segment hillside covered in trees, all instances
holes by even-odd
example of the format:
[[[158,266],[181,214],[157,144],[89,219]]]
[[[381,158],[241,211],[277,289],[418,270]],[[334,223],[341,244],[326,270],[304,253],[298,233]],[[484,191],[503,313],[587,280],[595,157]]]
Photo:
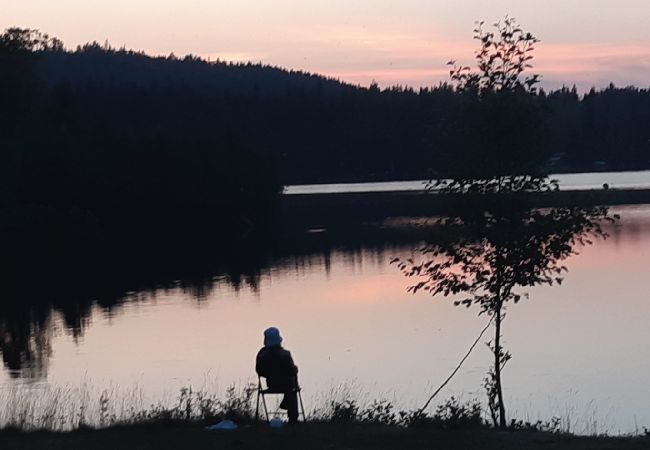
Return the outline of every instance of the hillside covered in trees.
[[[232,135],[194,131],[205,127],[201,109],[187,109],[182,103],[185,96],[171,93],[185,90],[179,78],[168,77],[170,84],[158,84],[143,74],[162,73],[152,67],[139,73],[132,66],[158,64],[145,56],[96,49],[93,45],[74,53],[64,52],[59,41],[36,32],[14,29],[0,36],[0,244],[3,248],[0,263],[15,272],[30,271],[37,262],[44,271],[43,276],[74,266],[91,266],[91,261],[114,266],[107,254],[140,265],[145,257],[151,263],[179,260],[197,247],[207,253],[217,247],[225,259],[239,250],[250,237],[271,227],[282,188],[271,156],[256,151]]]
[[[60,42],[49,38],[49,44],[32,46],[21,58],[28,61],[21,70],[29,70],[29,77],[19,73],[15,63],[3,56],[2,80],[5,103],[3,123],[12,127],[15,142],[59,155],[81,146],[90,158],[99,147],[111,146],[111,152],[131,152],[135,148],[162,146],[172,152],[182,152],[195,143],[222,149],[224,141],[274,160],[284,184],[346,181],[417,179],[445,172],[437,163],[456,148],[454,131],[462,120],[464,96],[445,84],[426,89],[359,87],[316,75],[257,64],[233,64],[220,61],[209,62],[193,56],[150,57],[145,54],[92,43],[68,52]],[[572,88],[539,93],[538,98],[544,120],[544,149],[551,171],[620,170],[646,168],[650,163],[650,92],[645,88],[611,86],[582,95]]]

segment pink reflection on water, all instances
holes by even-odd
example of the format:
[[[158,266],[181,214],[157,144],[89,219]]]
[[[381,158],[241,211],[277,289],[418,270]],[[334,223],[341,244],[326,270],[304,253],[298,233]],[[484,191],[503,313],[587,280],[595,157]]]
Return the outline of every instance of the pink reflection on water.
[[[473,310],[453,306],[449,299],[406,294],[407,281],[388,260],[391,256],[410,256],[411,248],[393,248],[382,254],[369,250],[353,253],[335,252],[327,258],[312,257],[299,264],[284,264],[267,271],[256,289],[235,290],[219,282],[201,303],[181,289],[156,292],[155,297],[123,304],[110,318],[98,308],[93,309],[88,330],[79,342],[67,333],[54,333],[50,338],[52,354],[46,383],[109,385],[126,390],[138,383],[150,401],[174,397],[180,386],[205,384],[222,389],[230,383],[255,380],[253,358],[262,341],[262,330],[269,326],[279,326],[298,364],[309,408],[334,386],[351,383],[370,398],[387,396],[403,408],[415,408],[452,370],[488,319]],[[649,326],[650,305],[647,301],[647,271],[650,266],[650,207],[618,208],[624,219],[607,240],[585,248],[567,263],[570,270],[562,287],[529,289],[531,299],[509,308],[504,331],[506,346],[514,355],[503,377],[512,414],[548,418],[571,406],[577,421],[586,421],[595,404],[609,430],[631,431],[635,417],[638,423],[650,423],[648,378],[650,374]],[[480,347],[441,396],[484,397],[480,384],[490,362],[489,351]],[[0,371],[0,385],[16,384]]]

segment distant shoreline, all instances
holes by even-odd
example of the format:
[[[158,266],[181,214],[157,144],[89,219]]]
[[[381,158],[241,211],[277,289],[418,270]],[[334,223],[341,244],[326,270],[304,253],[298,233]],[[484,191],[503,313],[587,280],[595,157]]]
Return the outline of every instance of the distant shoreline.
[[[282,212],[291,219],[316,225],[321,225],[331,222],[379,220],[390,217],[422,217],[452,212],[457,199],[448,194],[429,193],[425,191],[387,191],[383,192],[347,192],[281,195]],[[533,207],[597,206],[612,206],[650,204],[650,189],[595,189],[593,190],[545,192],[528,194]],[[480,198],[474,197],[471,201],[480,202]],[[469,196],[465,201],[470,201]]]
[[[562,191],[576,191],[599,190],[606,184],[613,189],[625,190],[636,189],[650,189],[650,168],[624,171],[574,172],[559,172],[548,175],[549,179],[557,180]],[[393,192],[423,192],[429,180],[421,179],[394,179],[392,180],[349,181],[330,183],[318,183],[287,185],[283,194],[290,195],[340,193]]]

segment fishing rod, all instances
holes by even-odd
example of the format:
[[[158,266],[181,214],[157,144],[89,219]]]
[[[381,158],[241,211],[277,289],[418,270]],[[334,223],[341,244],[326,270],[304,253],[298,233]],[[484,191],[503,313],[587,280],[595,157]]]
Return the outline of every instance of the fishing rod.
[[[465,355],[460,362],[452,372],[449,376],[440,386],[429,398],[422,408],[418,412],[418,414],[422,414],[437,395],[449,382],[455,375],[460,369],[463,364],[472,352],[492,323],[493,319],[492,317],[485,327],[480,333]]]

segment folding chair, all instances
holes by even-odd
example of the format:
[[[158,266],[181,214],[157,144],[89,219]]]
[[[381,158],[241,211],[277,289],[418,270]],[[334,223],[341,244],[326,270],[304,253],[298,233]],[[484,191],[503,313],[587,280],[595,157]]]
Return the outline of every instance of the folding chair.
[[[263,387],[261,377],[258,377],[257,403],[256,406],[256,421],[259,420],[260,399],[264,410],[266,422],[270,423],[270,417],[265,397],[267,395],[283,395],[288,392],[285,390],[275,390]],[[305,412],[301,394],[301,389],[296,379],[296,387],[289,392],[296,392],[298,400],[299,413],[302,417],[303,421],[306,421]],[[279,409],[272,413],[275,416],[288,414],[288,412],[281,412]]]

